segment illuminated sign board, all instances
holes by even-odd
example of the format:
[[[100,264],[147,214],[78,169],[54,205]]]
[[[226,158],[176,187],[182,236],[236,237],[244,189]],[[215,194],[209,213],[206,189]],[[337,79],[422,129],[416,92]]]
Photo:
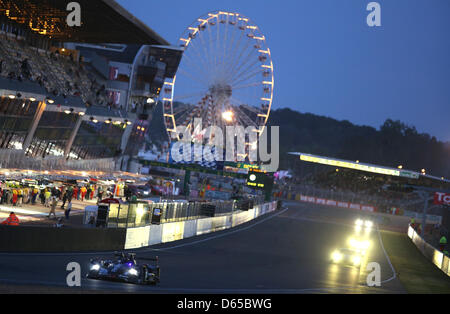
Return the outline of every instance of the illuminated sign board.
[[[296,153],[291,153],[300,156],[300,160],[308,162],[317,163],[337,167],[346,168],[380,174],[387,175],[417,179],[419,178],[419,173],[411,171],[378,166],[374,165],[348,161],[330,158],[326,157],[316,156],[308,154]]]
[[[247,186],[255,188],[259,188],[261,189],[265,188],[267,177],[263,172],[258,171],[254,171],[250,170],[247,177]]]
[[[449,205],[450,207],[450,194],[446,193],[444,193],[436,192],[434,198],[434,204],[439,205]]]

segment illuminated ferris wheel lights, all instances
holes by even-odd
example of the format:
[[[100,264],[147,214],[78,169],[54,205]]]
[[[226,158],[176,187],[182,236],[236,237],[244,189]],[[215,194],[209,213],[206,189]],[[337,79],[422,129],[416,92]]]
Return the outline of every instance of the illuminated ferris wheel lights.
[[[234,115],[232,111],[227,111],[222,113],[222,117],[225,121],[230,122],[234,121],[233,120]]]
[[[270,50],[267,45],[265,36],[261,33],[260,29],[247,18],[238,13],[215,11],[195,20],[185,31],[180,38],[179,44],[183,47],[183,56],[180,62],[176,77],[165,83],[162,95],[164,121],[170,137],[180,140],[175,128],[179,125],[188,126],[197,118],[201,118],[205,125],[212,126],[225,127],[233,124],[254,128],[251,132],[262,133],[269,117],[272,103],[274,86],[273,67]]]

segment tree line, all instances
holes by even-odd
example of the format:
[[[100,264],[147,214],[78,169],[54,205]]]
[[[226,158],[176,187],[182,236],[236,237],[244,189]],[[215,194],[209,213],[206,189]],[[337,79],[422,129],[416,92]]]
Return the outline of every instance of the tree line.
[[[285,108],[272,111],[269,121],[269,125],[280,126],[280,169],[294,169],[299,168],[294,164],[299,162],[297,158],[290,157],[287,152],[299,152],[315,154],[337,158],[377,164],[392,167],[402,165],[404,169],[416,171],[426,170],[428,174],[439,176],[450,177],[450,142],[441,142],[427,133],[419,133],[414,127],[397,120],[387,119],[379,129],[373,127],[355,125],[346,120],[340,121],[327,117],[306,113],[302,113]]]

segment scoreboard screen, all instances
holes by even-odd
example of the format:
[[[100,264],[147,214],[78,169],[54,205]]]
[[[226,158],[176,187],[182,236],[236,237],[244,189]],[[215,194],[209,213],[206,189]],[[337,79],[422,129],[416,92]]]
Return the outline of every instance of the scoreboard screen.
[[[247,186],[249,187],[261,189],[265,189],[267,187],[272,185],[273,183],[273,177],[268,174],[264,173],[260,171],[249,170],[247,178]]]

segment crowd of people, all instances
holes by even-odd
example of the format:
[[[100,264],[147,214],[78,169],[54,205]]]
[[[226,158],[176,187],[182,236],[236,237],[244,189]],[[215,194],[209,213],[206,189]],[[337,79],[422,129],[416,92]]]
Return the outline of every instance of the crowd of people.
[[[14,207],[19,207],[24,204],[31,205],[40,205],[49,208],[49,218],[53,217],[56,218],[56,208],[60,202],[60,208],[65,210],[66,217],[68,220],[72,207],[72,200],[77,200],[81,201],[97,199],[97,202],[101,201],[105,193],[102,188],[89,185],[85,186],[62,185],[59,187],[47,187],[39,188],[36,186],[15,186],[13,187],[4,185],[6,186],[0,186],[0,205],[8,205]]]
[[[60,54],[58,50],[43,52],[39,53],[22,40],[5,37],[1,40],[6,45],[0,46],[0,75],[11,80],[36,82],[50,94],[54,96],[78,96],[82,98],[84,102],[104,106],[110,108],[115,107],[110,99],[104,83],[98,82],[95,75],[87,70],[84,64],[82,57],[75,59],[71,52],[66,55]]]

